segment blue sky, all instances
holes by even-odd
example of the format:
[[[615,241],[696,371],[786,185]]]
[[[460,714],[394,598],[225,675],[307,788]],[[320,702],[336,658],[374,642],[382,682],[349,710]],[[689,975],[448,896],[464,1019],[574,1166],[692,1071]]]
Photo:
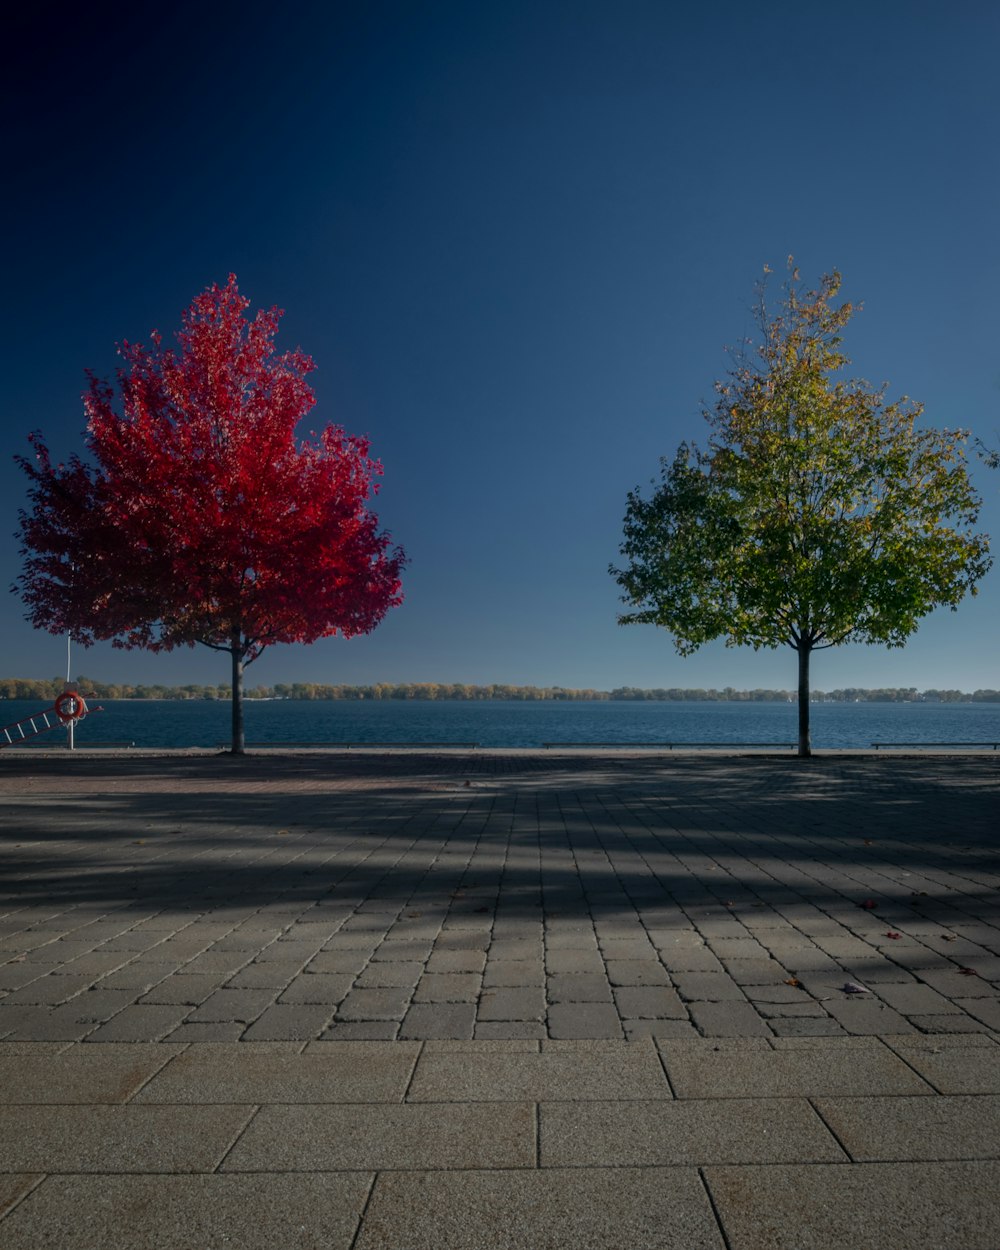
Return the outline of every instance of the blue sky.
[[[617,589],[606,568],[616,557],[627,491],[649,480],[681,440],[704,438],[701,408],[728,364],[724,349],[750,331],[752,290],[766,262],[779,270],[791,252],[808,280],[840,268],[846,298],[864,302],[845,339],[854,374],[925,402],[927,424],[967,427],[994,445],[1000,438],[998,161],[1000,10],[988,3],[714,4],[430,3],[261,5],[96,6],[66,26],[28,16],[16,19],[7,116],[19,118],[8,159],[5,355],[0,483],[9,539],[2,549],[4,587],[18,574],[16,514],[25,486],[11,459],[38,427],[61,456],[81,446],[83,370],[112,374],[117,341],[173,330],[194,294],[234,270],[252,304],[285,308],[279,345],[300,346],[316,359],[314,428],[331,421],[368,436],[385,469],[379,516],[410,556],[404,603],[368,638],[270,650],[248,673],[248,681],[503,681],[546,686],[794,686],[794,654],[708,648],[682,660],[661,630],[616,626]],[[933,613],[903,651],[845,647],[815,657],[814,685],[1000,686],[995,624],[1000,608],[1000,568],[957,613]],[[118,681],[226,681],[226,658],[203,648],[158,656],[101,647],[76,652],[73,671]],[[30,629],[13,594],[2,601],[3,675],[52,676],[65,670],[65,643]],[[1000,536],[1000,475],[977,466],[985,530]]]

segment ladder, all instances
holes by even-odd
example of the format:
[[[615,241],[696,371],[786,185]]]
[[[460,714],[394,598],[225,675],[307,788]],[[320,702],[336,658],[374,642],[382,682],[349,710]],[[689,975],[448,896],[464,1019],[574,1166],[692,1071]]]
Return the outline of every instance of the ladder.
[[[25,741],[50,730],[66,727],[57,714],[54,706],[31,716],[25,717],[0,728],[0,749]]]

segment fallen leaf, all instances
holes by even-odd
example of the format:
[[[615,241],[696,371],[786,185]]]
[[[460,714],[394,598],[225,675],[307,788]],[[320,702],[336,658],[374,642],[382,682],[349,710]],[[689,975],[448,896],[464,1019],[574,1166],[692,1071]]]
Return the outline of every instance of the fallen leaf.
[[[873,845],[874,843],[872,839],[864,839],[864,845],[869,846]]]
[[[412,912],[408,914],[408,918],[421,918],[422,913],[418,912]]]
[[[866,994],[871,992],[854,981],[847,981],[842,988],[843,992],[849,994]]]
[[[887,931],[885,936],[891,939],[899,939],[903,936],[901,933],[892,931]]]
[[[730,900],[725,900],[724,905],[728,908],[734,908],[736,905],[734,901]]]
[[[26,953],[23,953],[14,957],[10,960],[8,962],[12,963],[25,961],[27,956]]]
[[[978,976],[979,974],[975,969],[967,967],[960,967],[958,970],[961,975],[972,976]]]
[[[289,831],[284,829],[277,831],[277,836],[288,836]]]
[[[952,942],[957,940],[957,935],[942,935],[942,941]]]
[[[144,840],[136,840],[131,844],[136,845],[145,845]]]
[[[866,899],[859,904],[859,907],[869,910],[875,909],[878,905],[876,901],[872,899]]]
[[[785,980],[784,983],[789,986],[797,988],[801,986],[801,983],[796,977],[792,977]]]

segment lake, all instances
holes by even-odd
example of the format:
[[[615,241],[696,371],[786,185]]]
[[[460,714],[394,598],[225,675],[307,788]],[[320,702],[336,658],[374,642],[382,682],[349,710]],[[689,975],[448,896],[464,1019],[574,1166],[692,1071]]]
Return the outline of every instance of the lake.
[[[292,701],[246,701],[246,740],[251,743],[323,743],[354,742],[477,743],[484,747],[537,747],[546,742],[653,744],[657,742],[792,744],[797,736],[797,707],[788,703],[630,702]],[[860,748],[876,742],[1000,742],[1000,704],[955,704],[825,703],[812,705],[812,735],[815,748]],[[224,702],[159,700],[107,701],[76,728],[79,747],[114,741],[133,741],[137,747],[216,747],[229,741],[230,705]],[[0,726],[43,710],[44,703],[0,699]],[[37,740],[50,743],[63,737],[59,729]]]

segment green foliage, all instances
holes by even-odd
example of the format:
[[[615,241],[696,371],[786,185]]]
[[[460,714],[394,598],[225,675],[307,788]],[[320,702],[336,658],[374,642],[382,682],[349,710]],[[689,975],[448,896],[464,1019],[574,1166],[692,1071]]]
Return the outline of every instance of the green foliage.
[[[800,701],[811,651],[851,641],[901,647],[923,616],[938,606],[955,607],[990,567],[987,537],[973,532],[981,502],[969,478],[963,449],[967,431],[920,428],[921,406],[905,399],[887,403],[884,388],[837,376],[848,361],[841,348],[841,331],[855,311],[850,303],[834,304],[842,281],[837,273],[825,276],[818,290],[806,291],[792,266],[779,309],[771,314],[762,284],[756,318],[761,337],[754,353],[744,344],[727,379],[716,384],[717,403],[705,416],[710,429],[707,451],[683,444],[672,461],[662,460],[661,479],[649,500],[635,490],[629,495],[621,550],[626,566],[613,570],[629,609],[618,618],[622,624],[651,623],[669,630],[681,655],[712,639],[758,648],[788,645],[800,652]]]

